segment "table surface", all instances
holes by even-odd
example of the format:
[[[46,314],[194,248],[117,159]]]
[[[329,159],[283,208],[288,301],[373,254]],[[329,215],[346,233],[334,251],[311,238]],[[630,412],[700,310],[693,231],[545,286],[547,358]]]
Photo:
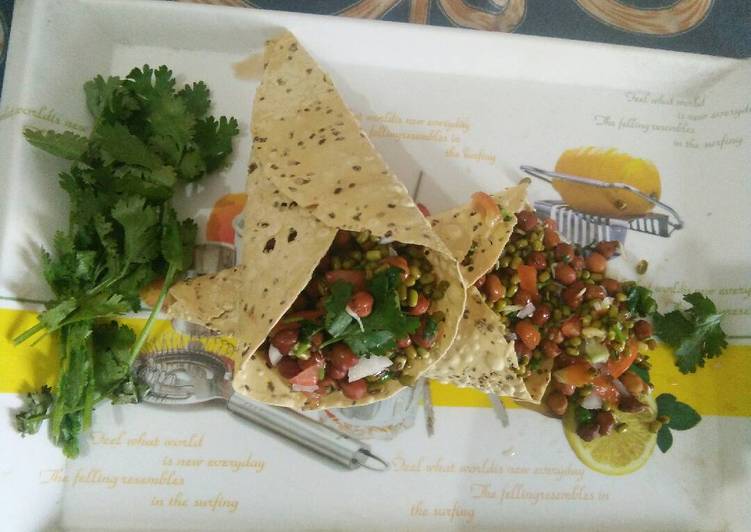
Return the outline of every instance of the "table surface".
[[[549,0],[173,0],[180,2],[189,2],[302,12],[466,28],[488,31],[496,31],[665,49],[739,58],[751,57],[751,3],[747,0],[557,0],[553,2]],[[0,0],[0,98],[2,94],[4,65],[9,32],[11,27],[14,0]]]

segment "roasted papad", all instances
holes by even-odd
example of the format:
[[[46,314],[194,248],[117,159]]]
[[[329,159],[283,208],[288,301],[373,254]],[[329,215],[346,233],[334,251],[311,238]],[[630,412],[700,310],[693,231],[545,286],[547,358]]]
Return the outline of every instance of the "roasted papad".
[[[326,75],[289,32],[266,43],[264,79],[256,93],[252,115],[253,148],[247,187],[249,201],[244,214],[242,266],[210,277],[200,277],[172,288],[171,315],[201,324],[237,338],[243,347],[243,365],[233,378],[236,391],[262,402],[296,408],[325,408],[361,405],[388,398],[405,386],[392,379],[380,391],[353,402],[337,390],[320,398],[320,402],[311,403],[305,393],[293,391],[288,381],[266,363],[267,357],[259,351],[271,330],[303,290],[340,229],[369,233],[396,242],[421,246],[436,275],[449,284],[444,297],[432,304],[446,317],[428,356],[417,360],[402,374],[419,377],[442,356],[453,341],[464,306],[465,290],[456,260],[415,205],[405,187],[390,171]]]
[[[438,381],[478,389],[485,392],[535,403],[540,401],[550,380],[551,360],[546,360],[538,370],[524,380],[517,374],[518,365],[513,343],[505,340],[508,332],[496,313],[491,309],[474,283],[494,267],[511,235],[516,222],[515,213],[525,208],[527,184],[523,183],[491,196],[478,194],[467,204],[437,215],[432,220],[433,229],[443,240],[460,263],[463,277],[468,288],[467,303],[453,344],[446,355],[427,372],[426,376]]]

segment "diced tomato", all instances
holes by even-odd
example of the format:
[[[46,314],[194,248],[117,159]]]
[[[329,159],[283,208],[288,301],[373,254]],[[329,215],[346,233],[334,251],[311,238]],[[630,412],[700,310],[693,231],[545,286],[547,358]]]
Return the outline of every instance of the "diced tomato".
[[[301,369],[305,370],[312,366],[319,368],[325,367],[325,359],[320,353],[316,353],[312,355],[307,359],[301,360],[298,363]]]
[[[404,257],[398,256],[390,256],[381,260],[381,264],[388,264],[394,267],[402,269],[401,279],[404,280],[408,277],[410,273],[408,261]]]
[[[543,223],[545,229],[553,231],[557,231],[557,223],[554,219],[550,218],[546,218]]]
[[[564,368],[554,371],[553,374],[556,380],[564,384],[570,384],[579,387],[591,383],[594,377],[591,365],[583,360],[580,360]]]
[[[627,343],[625,350],[618,359],[612,360],[608,360],[607,367],[608,372],[614,379],[619,377],[628,370],[638,356],[638,343],[634,338],[630,338]]]
[[[537,271],[535,267],[524,264],[520,264],[517,269],[517,272],[519,276],[519,285],[521,289],[533,295],[538,295],[537,280]]]
[[[421,203],[417,203],[417,207],[420,211],[425,217],[430,217],[431,215],[430,211],[429,211],[428,207]]]
[[[319,368],[317,365],[312,365],[306,369],[305,369],[289,380],[293,384],[300,386],[315,386],[318,384]]]
[[[620,397],[620,393],[613,383],[613,377],[605,375],[601,375],[592,380],[593,391],[599,395],[606,403],[617,404]]]
[[[488,219],[500,216],[501,214],[500,208],[493,198],[486,193],[482,192],[474,192],[471,197],[471,201],[473,209],[477,210],[484,218]]]
[[[356,290],[362,290],[365,285],[365,272],[362,270],[330,270],[325,273],[325,279],[330,284],[340,281],[353,285]]]
[[[350,383],[345,379],[338,381],[344,395],[350,399],[355,400],[359,400],[367,394],[367,382],[363,379],[356,380]]]

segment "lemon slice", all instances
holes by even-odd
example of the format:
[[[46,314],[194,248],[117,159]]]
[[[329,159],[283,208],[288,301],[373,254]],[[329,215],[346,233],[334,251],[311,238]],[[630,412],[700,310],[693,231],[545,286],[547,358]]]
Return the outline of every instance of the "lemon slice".
[[[598,472],[608,475],[623,475],[631,473],[639,469],[647,462],[653,451],[656,444],[656,434],[649,431],[649,426],[656,418],[657,407],[652,396],[640,399],[650,407],[640,413],[630,413],[615,411],[616,423],[627,423],[627,431],[619,433],[614,431],[609,435],[604,437],[596,437],[592,442],[585,442],[576,433],[576,421],[574,415],[575,408],[569,408],[563,420],[565,435],[572,449],[576,455],[585,465]]]

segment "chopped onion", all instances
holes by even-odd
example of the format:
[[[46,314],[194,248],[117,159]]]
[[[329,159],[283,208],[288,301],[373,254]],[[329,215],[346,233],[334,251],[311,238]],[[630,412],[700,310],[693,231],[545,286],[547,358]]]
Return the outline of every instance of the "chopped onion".
[[[584,408],[590,410],[596,410],[601,408],[603,404],[602,398],[596,393],[592,392],[585,398],[581,401],[580,405]]]
[[[317,385],[307,386],[303,385],[293,384],[292,386],[292,390],[296,392],[314,392],[318,390],[318,386]]]
[[[362,332],[364,332],[364,327],[361,319],[348,305],[345,309],[346,313],[354,319],[356,320],[358,324],[361,331]]]
[[[614,378],[613,381],[614,386],[617,388],[621,395],[627,396],[631,396],[631,395],[623,384],[618,378]]]
[[[272,366],[276,366],[282,358],[283,354],[272,344],[269,348],[268,353],[269,360]]]
[[[501,310],[504,314],[510,314],[514,312],[520,311],[523,307],[519,305],[508,305]]]
[[[513,332],[512,332],[505,335],[507,341],[512,342],[512,341],[516,341],[518,338],[518,336]]]
[[[357,364],[350,368],[348,372],[348,381],[351,382],[361,379],[368,376],[375,375],[392,365],[392,360],[384,356],[372,356],[369,358],[360,358]]]
[[[605,331],[601,329],[593,327],[585,327],[582,331],[582,335],[586,338],[592,338],[596,337],[601,338],[605,338],[607,335]]]
[[[609,310],[612,305],[614,301],[614,297],[607,297],[601,300],[597,300],[593,301],[592,306],[593,310],[597,312],[605,311]]]
[[[529,302],[518,312],[517,317],[521,319],[522,319],[526,318],[530,316],[534,313],[536,308],[534,304],[530,302]]]
[[[388,244],[389,244],[395,241],[396,240],[392,237],[383,237],[379,239],[379,244],[383,245]]]

